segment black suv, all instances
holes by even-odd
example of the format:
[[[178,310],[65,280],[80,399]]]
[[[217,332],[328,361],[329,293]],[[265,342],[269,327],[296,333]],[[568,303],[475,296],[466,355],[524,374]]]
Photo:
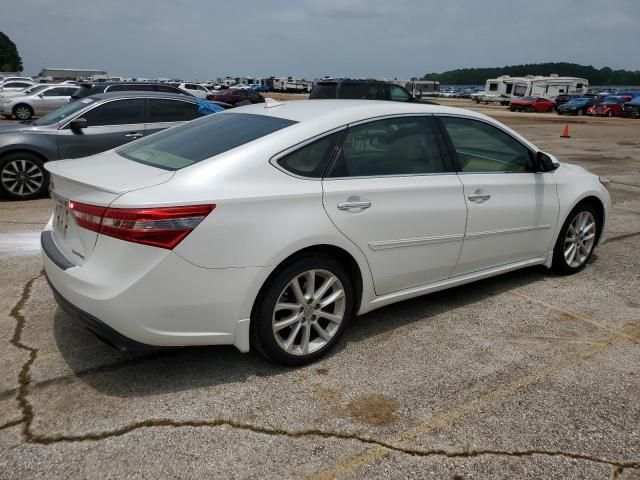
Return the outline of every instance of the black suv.
[[[130,91],[145,91],[187,95],[185,96],[193,97],[193,95],[185,91],[173,86],[161,83],[145,82],[99,82],[97,83],[81,83],[78,88],[71,97],[71,101],[77,100],[82,98],[100,93]]]
[[[399,85],[378,80],[329,79],[317,81],[309,95],[309,99],[356,99],[383,100],[403,102],[415,102],[417,101],[406,89]],[[431,102],[421,102],[424,103],[433,103]]]

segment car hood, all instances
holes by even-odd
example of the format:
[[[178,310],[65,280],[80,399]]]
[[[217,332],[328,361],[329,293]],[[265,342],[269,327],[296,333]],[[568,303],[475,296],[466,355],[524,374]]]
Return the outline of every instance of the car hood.
[[[0,125],[0,135],[5,134],[9,134],[21,132],[35,132],[47,130],[50,130],[51,126],[39,126],[32,122],[26,121],[28,122],[17,122],[4,125]],[[58,127],[55,124],[54,127]]]

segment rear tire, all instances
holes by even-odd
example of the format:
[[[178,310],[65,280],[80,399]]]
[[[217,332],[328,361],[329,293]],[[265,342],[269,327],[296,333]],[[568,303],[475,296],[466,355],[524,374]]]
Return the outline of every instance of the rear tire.
[[[263,356],[274,362],[290,366],[298,366],[313,362],[327,353],[337,342],[351,318],[354,305],[354,293],[351,279],[340,263],[330,256],[323,254],[311,254],[293,261],[268,280],[265,288],[257,300],[251,320],[251,343]]]
[[[524,110],[526,111],[524,112],[530,113],[534,113],[535,111],[534,107],[531,106],[527,106]]]
[[[33,116],[34,112],[32,108],[28,105],[24,104],[17,104],[13,109],[13,113],[15,117],[19,120],[23,121],[28,120]]]
[[[583,203],[575,207],[568,216],[559,234],[553,253],[552,269],[557,273],[565,275],[570,275],[581,271],[587,264],[595,248],[596,242],[599,237],[601,220],[598,213],[594,207],[588,203]]]
[[[49,176],[44,167],[44,163],[41,158],[34,154],[26,152],[18,152],[8,154],[0,159],[0,196],[10,200],[29,200],[43,196],[47,191],[49,183]]]

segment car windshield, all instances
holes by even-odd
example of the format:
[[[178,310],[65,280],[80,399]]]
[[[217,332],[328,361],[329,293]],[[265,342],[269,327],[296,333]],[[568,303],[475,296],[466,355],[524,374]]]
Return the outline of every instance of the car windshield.
[[[586,104],[588,101],[589,103],[589,99],[585,98],[574,98],[568,102],[568,105],[578,105],[578,106]]]
[[[621,99],[618,97],[613,96],[609,96],[604,98],[603,103],[620,103]]]
[[[37,85],[27,89],[22,92],[23,93],[26,95],[30,95],[42,90],[48,87],[50,85]]]
[[[212,157],[260,138],[289,126],[298,122],[281,118],[252,114],[228,113],[218,113],[197,121],[187,123],[160,133],[119,149],[117,153],[128,159],[167,170],[177,170]]]
[[[85,98],[66,105],[46,115],[35,122],[36,125],[40,125],[42,126],[55,124],[70,117],[80,110],[84,108],[89,104],[94,102],[95,100],[91,98]]]
[[[525,98],[524,96],[522,100],[527,101],[535,101],[536,99],[535,97],[527,96]]]

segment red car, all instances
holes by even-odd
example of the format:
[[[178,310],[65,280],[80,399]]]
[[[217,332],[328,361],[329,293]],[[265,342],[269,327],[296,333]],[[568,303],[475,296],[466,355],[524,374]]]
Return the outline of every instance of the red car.
[[[520,99],[511,101],[509,108],[510,111],[541,112],[551,112],[555,110],[555,103],[548,99],[541,97],[528,96]]]
[[[615,116],[620,116],[624,104],[633,98],[630,96],[606,96],[602,102],[589,108],[587,111],[587,115],[602,116],[606,116],[610,117]]]
[[[228,89],[217,91],[206,96],[207,100],[210,100],[228,103],[229,104],[236,105],[241,102],[256,103],[262,103],[265,101],[262,95],[249,89]]]

